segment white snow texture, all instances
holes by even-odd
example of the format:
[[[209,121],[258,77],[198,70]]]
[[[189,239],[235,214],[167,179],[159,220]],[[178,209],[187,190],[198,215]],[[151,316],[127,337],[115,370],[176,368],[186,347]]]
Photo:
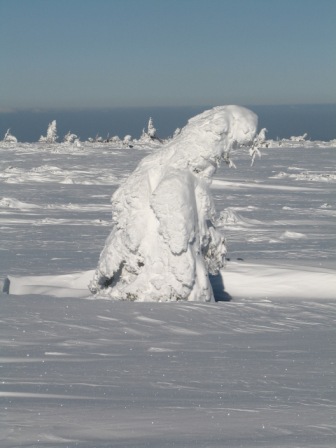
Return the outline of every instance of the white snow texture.
[[[230,150],[238,145],[251,143],[255,137],[257,124],[257,116],[249,110],[238,106],[218,106],[192,118],[177,136],[159,151],[145,158],[127,180],[113,195],[112,200],[113,229],[101,254],[97,269],[89,287],[92,293],[101,296],[124,300],[149,301],[174,301],[178,300],[199,301],[210,301],[214,300],[209,274],[216,275],[223,266],[226,251],[224,237],[214,228],[215,214],[213,202],[209,191],[210,179],[222,159],[229,160]]]

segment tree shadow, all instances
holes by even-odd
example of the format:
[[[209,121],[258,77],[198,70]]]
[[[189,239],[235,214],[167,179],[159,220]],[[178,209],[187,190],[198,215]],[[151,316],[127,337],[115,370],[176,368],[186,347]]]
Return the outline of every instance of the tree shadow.
[[[225,301],[230,301],[232,300],[232,296],[225,290],[224,282],[222,277],[221,274],[217,274],[219,275],[209,275],[209,279],[213,290],[214,297],[216,302]]]
[[[2,292],[6,294],[9,294],[10,288],[10,281],[8,277],[7,276],[4,280],[3,285]]]

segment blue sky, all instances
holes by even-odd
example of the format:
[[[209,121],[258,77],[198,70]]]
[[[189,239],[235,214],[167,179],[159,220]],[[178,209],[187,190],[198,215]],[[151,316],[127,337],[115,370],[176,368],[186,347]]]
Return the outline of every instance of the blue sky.
[[[336,0],[0,0],[0,41],[1,53],[0,76],[0,110],[59,108],[98,108],[102,107],[212,105],[233,103],[250,105],[281,104],[336,103]]]

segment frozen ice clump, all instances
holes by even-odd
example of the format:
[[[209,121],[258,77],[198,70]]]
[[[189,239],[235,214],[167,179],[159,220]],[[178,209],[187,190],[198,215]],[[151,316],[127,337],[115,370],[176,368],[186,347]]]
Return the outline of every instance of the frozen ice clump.
[[[218,106],[191,119],[178,135],[160,150],[144,158],[136,169],[112,196],[113,228],[102,252],[94,277],[89,286],[92,293],[101,296],[124,300],[151,301],[174,301],[178,300],[201,301],[213,301],[213,293],[209,280],[209,274],[217,274],[223,263],[226,250],[223,236],[214,228],[215,212],[209,189],[210,179],[222,159],[228,160],[231,149],[238,145],[251,143],[255,137],[257,124],[257,116],[247,109],[236,106]]]
[[[4,197],[0,199],[0,207],[10,208],[23,209],[38,208],[40,207],[34,204],[26,203],[25,203],[18,200],[14,198],[10,198]]]
[[[232,209],[228,208],[226,209],[220,213],[219,217],[217,220],[217,225],[235,225],[243,223],[243,220],[239,214]]]
[[[301,233],[289,231],[285,231],[280,237],[281,240],[292,239],[306,239],[307,237],[307,235]]]

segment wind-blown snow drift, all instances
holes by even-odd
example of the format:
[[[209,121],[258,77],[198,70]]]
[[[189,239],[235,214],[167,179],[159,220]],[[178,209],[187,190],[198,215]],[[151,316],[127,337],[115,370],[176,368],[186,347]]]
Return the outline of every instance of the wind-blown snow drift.
[[[222,265],[226,250],[223,236],[214,229],[215,210],[209,191],[210,180],[222,158],[229,160],[230,150],[238,144],[247,144],[252,142],[256,134],[257,116],[247,109],[236,106],[220,106],[204,112],[191,119],[182,131],[160,151],[152,154],[142,160],[138,167],[112,197],[113,229],[101,254],[98,266],[93,279],[89,287],[92,293],[118,299],[144,301],[167,301],[174,300],[207,301],[213,300],[213,294],[209,279],[209,274],[217,274]]]

